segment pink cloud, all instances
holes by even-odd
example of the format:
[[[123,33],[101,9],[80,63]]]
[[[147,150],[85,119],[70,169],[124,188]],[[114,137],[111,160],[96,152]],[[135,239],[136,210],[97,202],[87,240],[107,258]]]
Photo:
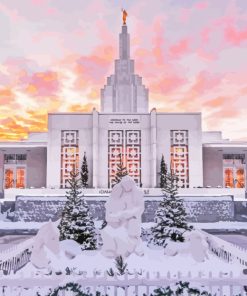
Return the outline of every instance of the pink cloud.
[[[0,3],[0,11],[1,11],[6,15],[10,18],[9,19],[15,22],[19,21],[19,20],[23,19],[23,16],[20,15],[16,9],[15,10],[11,9],[4,5],[5,4]]]
[[[199,10],[204,10],[208,8],[208,2],[207,1],[203,1],[201,2],[197,2],[195,5],[195,7]]]
[[[179,41],[179,42],[175,44],[170,47],[169,52],[172,57],[177,58],[188,52],[189,48],[189,39],[187,38],[185,39],[183,39]]]
[[[183,9],[182,8],[179,16],[179,20],[183,23],[187,23],[189,21],[192,11],[192,9],[184,8]]]
[[[198,75],[194,84],[191,89],[191,92],[196,94],[200,93],[201,94],[209,90],[211,91],[214,88],[220,84],[222,78],[220,75],[214,74],[210,74],[209,72],[205,71],[201,71]]]
[[[225,33],[225,37],[226,41],[234,45],[239,45],[243,42],[246,42],[247,40],[247,29],[241,30],[236,29],[236,27],[232,26],[227,26],[224,33]]]
[[[47,0],[31,0],[31,3],[36,6],[44,6],[42,5],[47,4]]]
[[[41,72],[35,73],[30,77],[26,77],[23,81],[24,83],[26,79],[27,84],[26,91],[30,94],[34,96],[51,96],[55,94],[58,91],[59,85],[57,73],[56,73],[52,71],[47,71],[45,72]]]
[[[177,89],[186,81],[184,78],[180,77],[177,75],[166,75],[168,76],[161,75],[163,76],[150,83],[150,90],[155,93],[161,93],[166,94],[173,91]]]

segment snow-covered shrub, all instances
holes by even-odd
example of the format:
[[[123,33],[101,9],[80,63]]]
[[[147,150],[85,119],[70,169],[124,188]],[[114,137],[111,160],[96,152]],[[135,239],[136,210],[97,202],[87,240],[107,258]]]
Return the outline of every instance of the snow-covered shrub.
[[[213,296],[213,295],[206,291],[201,291],[197,288],[191,288],[189,282],[183,282],[179,281],[181,282],[176,283],[175,287],[172,287],[168,286],[164,288],[159,288],[155,290],[154,291],[154,295],[152,292],[151,296],[163,296],[188,295],[203,296],[201,295],[208,296]],[[143,296],[147,296],[145,293]]]
[[[96,236],[96,232],[94,222],[90,214],[88,206],[82,195],[80,188],[80,182],[77,177],[79,173],[71,172],[71,179],[69,180],[70,188],[66,193],[67,200],[64,208],[62,213],[62,217],[60,223],[58,227],[60,231],[60,240],[72,239],[81,244],[81,248],[84,250],[91,250],[96,249],[96,243],[97,245]]]
[[[86,292],[83,292],[82,287],[77,283],[70,282],[62,286],[59,286],[51,291],[51,288],[49,294],[44,295],[47,296],[57,296],[62,295],[61,292],[65,292],[66,291],[71,293],[72,291],[74,296],[109,296],[106,294],[100,294],[102,293],[98,291],[94,294],[91,293],[89,287]],[[36,296],[44,296],[37,292]],[[68,294],[63,294],[66,295]]]
[[[164,197],[159,206],[155,214],[155,219],[156,225],[151,228],[152,232],[152,237],[150,243],[161,246],[166,247],[167,243],[167,240],[182,242],[184,241],[184,232],[192,230],[193,227],[188,225],[186,218],[186,212],[183,201],[178,195],[178,186],[177,184],[178,180],[176,176],[171,172],[166,174],[165,179],[164,186],[162,190]]]

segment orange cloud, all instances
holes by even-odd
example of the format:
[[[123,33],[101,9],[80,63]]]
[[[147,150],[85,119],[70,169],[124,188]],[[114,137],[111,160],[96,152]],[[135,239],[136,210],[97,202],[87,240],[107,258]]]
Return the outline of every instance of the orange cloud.
[[[226,102],[230,102],[228,101],[232,99],[231,98],[222,96],[218,96],[220,97],[217,97],[211,100],[205,102],[202,104],[206,107],[215,108],[223,106],[225,103]]]
[[[14,101],[14,95],[11,89],[7,88],[2,88],[4,89],[0,89],[0,104],[9,104]]]
[[[96,105],[90,104],[83,105],[75,104],[73,105],[72,105],[68,108],[68,112],[92,112],[92,110],[95,106]]]

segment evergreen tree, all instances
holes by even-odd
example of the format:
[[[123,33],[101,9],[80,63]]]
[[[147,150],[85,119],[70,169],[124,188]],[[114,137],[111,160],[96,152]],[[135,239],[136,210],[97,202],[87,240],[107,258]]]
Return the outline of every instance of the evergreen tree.
[[[60,231],[60,240],[70,239],[74,240],[80,244],[83,250],[87,250],[96,249],[96,235],[94,221],[90,215],[88,206],[82,196],[82,193],[80,189],[80,181],[78,178],[79,173],[74,171],[70,173],[71,177],[69,181],[70,189],[66,193],[67,200],[64,208],[62,213],[62,217],[58,228]]]
[[[126,168],[123,163],[122,156],[123,155],[119,154],[119,163],[117,165],[117,172],[114,180],[113,181],[114,185],[118,184],[124,176],[128,175],[127,169]]]
[[[86,153],[84,152],[83,160],[81,168],[80,176],[82,188],[87,188],[88,184],[88,167]]]
[[[164,188],[166,184],[166,177],[168,172],[167,170],[167,166],[164,160],[164,156],[162,153],[162,156],[160,166],[160,174],[159,172],[160,178],[160,188]]]
[[[168,238],[169,240],[183,242],[184,238],[183,234],[187,231],[193,230],[193,227],[188,225],[186,219],[186,213],[183,201],[177,194],[178,193],[177,189],[178,189],[177,183],[178,179],[172,172],[166,174],[166,180],[162,189],[164,196],[157,210],[155,215],[155,219],[156,225],[152,229],[152,235],[151,242],[157,245],[166,247]]]

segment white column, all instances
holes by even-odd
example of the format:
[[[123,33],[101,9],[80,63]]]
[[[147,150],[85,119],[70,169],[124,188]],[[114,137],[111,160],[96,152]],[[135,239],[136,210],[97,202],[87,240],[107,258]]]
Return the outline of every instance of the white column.
[[[93,188],[97,188],[98,186],[98,173],[99,169],[98,164],[99,166],[98,157],[98,137],[99,119],[99,114],[94,107],[93,112],[93,150]]]
[[[151,137],[150,141],[151,149],[151,184],[152,188],[156,187],[157,185],[157,170],[156,166],[157,150],[157,119],[156,114],[157,116],[156,110],[154,107],[151,111],[150,115],[151,125]]]

